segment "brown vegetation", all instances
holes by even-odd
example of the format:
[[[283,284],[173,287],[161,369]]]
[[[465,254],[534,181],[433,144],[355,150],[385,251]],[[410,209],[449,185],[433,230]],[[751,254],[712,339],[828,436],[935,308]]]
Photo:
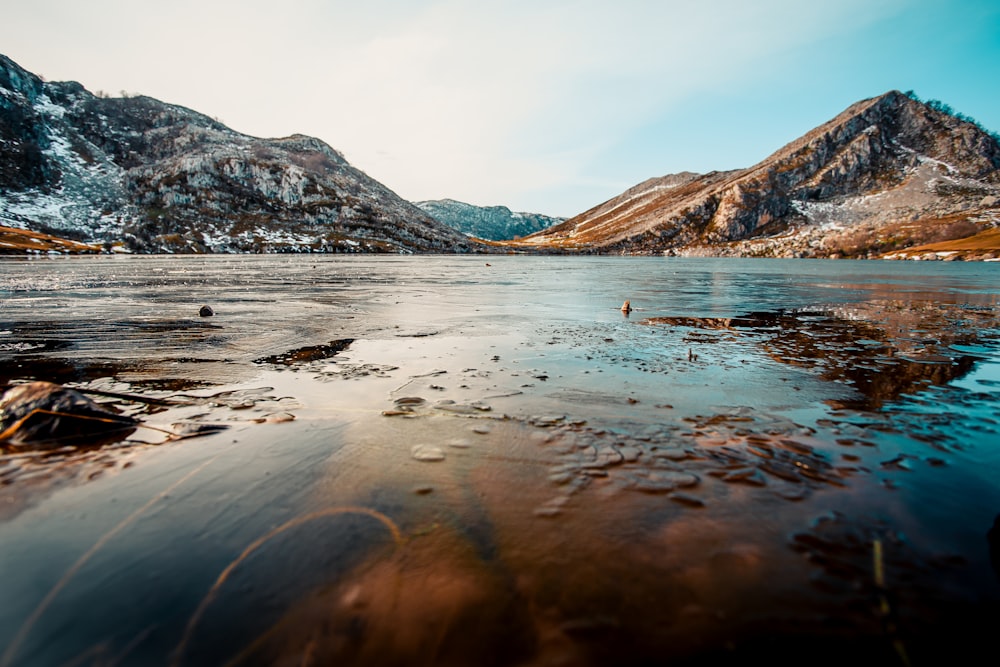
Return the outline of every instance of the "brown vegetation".
[[[910,258],[940,254],[951,259],[995,259],[1000,258],[1000,228],[991,228],[969,236],[911,247],[899,252],[890,254],[895,257]]]
[[[46,234],[20,229],[0,226],[0,254],[23,254],[27,252],[39,252],[43,253],[54,252],[73,254],[80,254],[99,253],[103,249],[99,246],[82,243]]]
[[[981,228],[969,219],[968,215],[959,213],[936,218],[894,223],[877,227],[867,225],[844,234],[829,245],[841,256],[846,258],[871,257],[901,250],[911,250],[916,246],[964,239],[978,234]]]

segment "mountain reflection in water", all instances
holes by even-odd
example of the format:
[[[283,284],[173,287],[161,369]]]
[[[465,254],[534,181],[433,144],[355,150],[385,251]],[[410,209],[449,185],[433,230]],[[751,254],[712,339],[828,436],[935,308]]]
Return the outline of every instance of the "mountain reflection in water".
[[[643,320],[644,324],[728,331],[749,336],[776,361],[818,371],[824,380],[847,383],[859,392],[859,397],[840,401],[845,407],[874,410],[903,395],[925,389],[930,385],[942,386],[972,370],[976,361],[985,357],[962,353],[956,346],[975,345],[984,330],[995,323],[995,314],[989,309],[953,308],[923,305],[912,309],[903,301],[867,303],[864,308],[844,308],[825,311],[793,311],[757,312],[729,318],[654,317]]]
[[[1000,614],[997,523],[1000,512],[1000,291],[995,264],[588,257],[407,257],[107,257],[0,261],[0,384],[39,380],[64,383],[137,423],[115,443],[0,444],[0,665],[594,665],[836,664],[931,665],[989,655]]]

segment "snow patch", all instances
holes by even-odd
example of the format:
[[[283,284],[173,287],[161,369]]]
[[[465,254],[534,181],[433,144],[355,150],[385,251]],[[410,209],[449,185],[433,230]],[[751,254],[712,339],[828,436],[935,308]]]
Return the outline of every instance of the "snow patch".
[[[61,119],[65,116],[65,109],[62,107],[53,103],[47,94],[43,93],[35,100],[34,108],[40,113],[54,118]]]
[[[894,142],[896,146],[905,152],[914,155],[919,165],[929,164],[927,165],[943,166],[948,174],[959,174],[959,170],[949,163],[930,157],[902,144]]]

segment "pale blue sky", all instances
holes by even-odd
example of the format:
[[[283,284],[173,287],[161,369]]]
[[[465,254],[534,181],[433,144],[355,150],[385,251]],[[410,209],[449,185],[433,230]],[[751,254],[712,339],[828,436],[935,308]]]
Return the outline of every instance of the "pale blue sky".
[[[896,89],[943,101],[993,131],[1000,131],[1000,3],[996,0],[839,0],[809,4],[798,0],[665,0],[509,0],[505,2],[442,0],[242,0],[175,0],[169,3],[138,0],[0,0],[0,52],[48,80],[76,80],[92,91],[141,93],[204,112],[249,135],[272,137],[298,132],[318,137],[343,152],[350,162],[409,200],[449,198],[565,217],[579,213],[647,178],[685,170],[702,172],[750,166],[858,100]]]

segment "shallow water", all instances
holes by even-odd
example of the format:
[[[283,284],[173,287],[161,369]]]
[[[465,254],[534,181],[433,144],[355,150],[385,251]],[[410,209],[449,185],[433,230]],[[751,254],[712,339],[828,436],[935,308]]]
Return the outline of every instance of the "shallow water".
[[[1000,513],[1000,267],[994,264],[590,257],[326,257],[322,256],[108,257],[0,260],[0,384],[38,378],[68,384],[143,421],[125,440],[92,448],[78,442],[3,449],[0,464],[0,665],[434,664],[561,665],[716,664],[759,658],[774,664],[831,664],[848,659],[887,664],[934,664],[988,648],[1000,614]]]

